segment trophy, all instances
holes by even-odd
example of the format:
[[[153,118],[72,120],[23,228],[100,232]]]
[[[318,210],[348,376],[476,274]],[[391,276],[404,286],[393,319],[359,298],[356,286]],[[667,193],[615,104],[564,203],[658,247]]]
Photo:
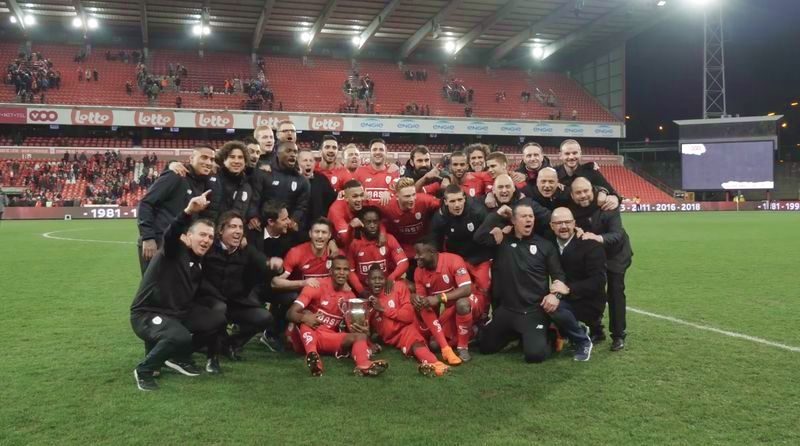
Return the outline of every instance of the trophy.
[[[367,309],[368,301],[363,299],[355,298],[350,298],[352,299],[343,300],[341,304],[341,309],[343,313],[346,324],[348,328],[353,324],[364,326],[367,325]]]

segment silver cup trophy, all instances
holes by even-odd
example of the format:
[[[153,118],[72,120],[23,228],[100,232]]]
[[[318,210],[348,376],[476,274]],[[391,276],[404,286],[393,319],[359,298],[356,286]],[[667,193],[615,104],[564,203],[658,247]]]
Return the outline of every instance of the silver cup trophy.
[[[355,298],[350,298],[352,299],[342,300],[341,307],[345,321],[348,327],[354,324],[363,326],[367,324],[367,309],[368,301],[363,299]]]

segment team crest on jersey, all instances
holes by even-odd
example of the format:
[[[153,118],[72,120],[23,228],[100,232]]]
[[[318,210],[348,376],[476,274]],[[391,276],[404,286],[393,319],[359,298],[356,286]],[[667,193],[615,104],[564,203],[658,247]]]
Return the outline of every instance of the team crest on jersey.
[[[387,175],[385,178],[386,184],[391,184],[392,180],[392,177]]]
[[[393,300],[389,300],[388,303],[388,307],[394,309],[395,307],[396,306],[394,301]]]
[[[419,212],[418,211],[415,215],[415,217],[417,220],[421,220],[422,216],[423,215]]]
[[[475,231],[474,230],[474,224],[471,222],[470,221],[467,225],[467,229],[471,232]]]
[[[336,176],[332,176],[334,177],[331,177],[331,185],[336,185],[338,181],[338,178]]]
[[[331,260],[327,260],[326,264],[326,268],[329,269],[332,267],[332,262]]]
[[[366,254],[362,251],[358,252],[358,257],[362,257]]]
[[[386,254],[386,248],[385,246],[381,246],[379,249],[380,254],[383,256],[387,255]]]
[[[443,282],[447,284],[451,283],[450,282],[450,279],[448,275],[443,275],[442,278]]]
[[[536,245],[531,245],[529,248],[531,254],[534,255],[537,253],[537,249]]]
[[[475,188],[470,188],[469,190],[469,194],[471,197],[475,197],[476,196],[476,192]]]
[[[296,191],[297,187],[297,183],[296,181],[292,181],[291,185],[291,189],[292,191]]]
[[[248,194],[247,191],[243,191],[241,196],[241,200],[244,202],[246,202],[248,198]]]

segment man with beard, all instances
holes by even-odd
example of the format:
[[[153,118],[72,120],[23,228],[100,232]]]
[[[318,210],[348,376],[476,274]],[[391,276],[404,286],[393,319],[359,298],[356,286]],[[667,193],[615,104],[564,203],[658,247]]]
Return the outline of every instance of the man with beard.
[[[437,211],[441,204],[440,200],[426,194],[417,194],[414,180],[410,178],[402,178],[397,183],[396,195],[383,209],[383,221],[386,227],[386,232],[395,236],[403,248],[408,258],[414,258],[414,244],[422,237],[427,234],[432,215]],[[409,266],[408,274],[413,275],[416,264],[412,262]]]
[[[624,349],[626,333],[626,300],[624,279],[626,271],[631,266],[633,254],[629,238],[622,225],[619,210],[605,211],[597,203],[591,184],[587,178],[578,177],[573,180],[571,188],[571,196],[574,203],[571,207],[577,226],[582,230],[581,239],[598,241],[604,248],[606,255],[607,277],[607,290],[609,314],[609,322],[612,339],[611,351],[618,351]],[[594,339],[598,342],[606,339],[600,318],[595,323],[590,325]]]
[[[334,180],[335,175],[335,171],[337,168],[338,142],[335,136],[331,135],[324,135],[321,142],[320,151],[320,160],[314,167],[314,173],[324,175],[334,186],[334,181],[338,182],[338,178]]]
[[[522,150],[523,156],[523,161],[518,168],[517,171],[525,175],[527,184],[532,185],[536,184],[538,172],[543,168],[550,166],[550,161],[543,153],[543,149],[541,145],[535,142],[529,142],[524,145]]]
[[[212,245],[214,238],[214,224],[205,218],[193,221],[193,217],[209,207],[209,190],[191,199],[186,206],[169,225],[164,234],[163,245],[154,256],[143,276],[139,288],[131,306],[131,323],[134,333],[144,341],[146,356],[136,367],[134,374],[139,389],[145,391],[158,390],[158,385],[154,377],[164,365],[186,376],[197,376],[201,373],[191,358],[193,347],[205,344],[213,352],[214,340],[224,328],[225,321],[223,316],[205,307],[195,304],[195,295],[203,275],[201,264],[203,257]]]
[[[338,245],[343,248],[347,246],[352,240],[354,232],[357,228],[363,227],[363,223],[355,217],[362,209],[365,204],[372,206],[377,206],[380,202],[376,200],[366,200],[364,190],[360,182],[356,180],[349,180],[343,187],[344,199],[335,201],[330,207],[328,213],[328,218],[332,223],[336,240]]]
[[[246,147],[247,162],[247,166],[251,168],[255,168],[257,166],[261,152],[261,148],[259,143],[252,137],[248,136],[242,140]]]
[[[219,209],[220,213],[231,210],[244,214],[247,210],[251,201],[261,201],[253,192],[252,186],[245,171],[246,167],[246,147],[241,141],[228,141],[217,152],[217,163],[220,167],[217,178],[220,184],[221,194]]]
[[[450,162],[450,176],[442,179],[442,187],[446,187],[449,183],[460,187],[468,197],[472,198],[484,195],[485,191],[484,181],[469,170],[466,153],[459,151],[451,153]]]
[[[254,185],[254,191],[260,198],[259,202],[252,202],[248,214],[248,218],[257,217],[264,202],[269,199],[280,198],[285,204],[289,212],[292,222],[290,226],[290,232],[295,233],[301,228],[308,212],[310,196],[310,186],[308,180],[299,173],[297,166],[298,149],[294,142],[280,142],[277,148],[277,156],[272,165],[272,172],[266,175],[259,175],[258,184]]]
[[[204,271],[203,280],[197,292],[198,300],[210,308],[223,314],[229,323],[238,324],[238,332],[232,336],[221,339],[223,353],[233,360],[241,359],[239,353],[244,345],[257,333],[266,329],[272,324],[272,317],[259,301],[251,296],[251,290],[259,283],[268,283],[271,276],[283,274],[282,259],[274,257],[269,259],[250,245],[241,247],[244,231],[243,218],[235,211],[229,211],[221,214],[217,229],[218,236],[203,262]],[[218,358],[210,356],[205,370],[210,373],[220,373],[220,368]]]
[[[214,151],[210,146],[198,146],[193,149],[186,175],[181,176],[171,171],[163,173],[148,190],[138,207],[137,220],[140,236],[138,242],[140,264],[143,275],[148,264],[162,244],[162,236],[167,227],[180,213],[184,209],[191,198],[200,194],[207,190],[211,190],[210,196],[211,204],[205,208],[201,216],[212,220],[216,217],[218,210],[219,190],[216,178],[212,174]]]
[[[372,307],[371,324],[383,342],[400,350],[407,356],[413,355],[420,364],[418,368],[419,373],[425,376],[442,376],[449,371],[449,367],[440,361],[430,350],[419,326],[414,307],[411,303],[411,294],[404,280],[397,281],[386,277],[384,272],[379,265],[372,265],[368,271],[368,291],[371,295],[369,299]]]
[[[377,138],[369,142],[370,158],[370,164],[366,166],[362,166],[357,169],[355,175],[355,179],[361,183],[365,189],[366,197],[374,199],[379,199],[385,194],[389,194],[394,187],[394,184],[398,177],[398,173],[396,169],[391,169],[386,160],[386,144],[383,139]]]
[[[440,170],[432,167],[430,151],[425,145],[418,145],[409,153],[409,160],[405,171],[403,177],[411,178],[415,180],[415,186],[418,192],[422,192],[431,195],[435,195],[440,189],[441,185]]]
[[[563,164],[557,167],[557,171],[560,183],[570,187],[574,179],[578,177],[583,177],[590,181],[593,186],[597,187],[608,195],[607,199],[601,203],[603,210],[612,210],[617,208],[619,204],[619,195],[599,170],[598,166],[594,163],[580,163],[582,155],[580,145],[576,140],[568,139],[561,143],[560,150],[560,158]]]
[[[367,337],[369,331],[368,327],[354,324],[347,328],[354,332],[342,332],[340,328],[344,319],[342,308],[344,302],[355,297],[346,286],[350,268],[348,261],[344,256],[337,256],[331,262],[329,272],[330,278],[323,279],[314,286],[306,286],[287,312],[287,319],[292,322],[287,333],[296,352],[305,354],[307,366],[314,377],[321,376],[324,370],[320,354],[329,354],[338,356],[350,353],[356,365],[354,373],[359,376],[378,376],[388,368],[388,363],[384,360],[370,361]]]
[[[320,278],[328,277],[330,270],[330,258],[329,244],[333,230],[330,221],[325,218],[320,218],[312,224],[309,234],[309,241],[291,248],[284,259],[284,273],[272,280],[272,288],[284,291],[298,291],[305,287],[318,287]]]
[[[463,191],[457,185],[448,185],[444,192],[444,205],[434,214],[431,226],[431,231],[440,251],[455,253],[464,259],[473,284],[472,307],[472,313],[474,321],[479,321],[487,317],[490,300],[490,284],[491,252],[474,241],[475,232],[487,217],[489,211],[477,200],[467,198]]]
[[[315,160],[312,152],[308,149],[300,149],[298,156],[298,164],[301,175],[309,181],[310,187],[310,194],[308,214],[301,228],[301,233],[305,233],[308,229],[311,222],[315,221],[320,217],[326,216],[332,203],[336,200],[337,196],[336,192],[332,187],[327,176],[314,170]]]
[[[363,225],[347,247],[347,254],[352,270],[348,281],[358,296],[368,287],[368,273],[371,267],[376,266],[383,272],[388,274],[388,280],[395,281],[404,275],[408,268],[408,259],[403,249],[392,234],[383,234],[386,243],[380,244],[381,233],[380,229],[381,213],[377,207],[365,207],[358,214],[358,218]]]
[[[552,243],[534,233],[534,212],[529,203],[519,203],[513,208],[511,220],[512,230],[506,234],[499,233],[499,215],[490,215],[478,231],[475,239],[484,246],[495,250],[492,271],[492,292],[494,299],[492,318],[484,327],[480,336],[480,351],[484,354],[497,353],[515,338],[520,340],[526,363],[540,363],[549,357],[552,350],[547,336],[550,320],[547,315],[548,311],[555,310],[556,293],[550,291],[550,278],[554,284],[563,283],[565,277],[559,261],[558,251]],[[591,342],[584,332],[577,351],[591,351]],[[580,327],[575,323],[564,327],[577,341]],[[588,360],[588,356],[584,357],[575,356],[575,360]]]

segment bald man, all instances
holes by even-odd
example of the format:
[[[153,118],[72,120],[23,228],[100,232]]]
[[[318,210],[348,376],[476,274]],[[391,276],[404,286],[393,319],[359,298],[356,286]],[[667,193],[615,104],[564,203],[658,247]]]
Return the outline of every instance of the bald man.
[[[611,351],[618,351],[624,349],[626,333],[626,300],[624,279],[626,270],[631,266],[633,253],[629,238],[623,227],[619,210],[605,211],[598,205],[592,185],[586,178],[578,177],[573,180],[571,188],[572,203],[570,205],[577,227],[581,228],[583,232],[581,238],[587,240],[593,240],[602,244],[606,254],[608,305],[609,309],[609,322],[612,339]],[[598,342],[605,339],[601,319],[591,325],[593,338]]]
[[[548,223],[549,223],[551,211],[533,200],[517,189],[513,180],[508,174],[501,174],[495,179],[493,190],[497,205],[495,212],[502,217],[507,223],[511,218],[511,212],[514,207],[521,203],[527,204],[533,209],[535,217],[535,226],[534,230],[537,234],[550,237]]]
[[[527,196],[547,209],[553,210],[558,207],[565,207],[569,205],[570,201],[569,190],[559,183],[558,179],[558,175],[555,169],[551,167],[543,167],[538,171],[535,183],[530,183],[521,191]]]
[[[589,326],[594,325],[597,320],[601,318],[606,302],[605,286],[606,282],[606,272],[605,253],[601,244],[594,240],[582,239],[576,235],[575,219],[571,211],[565,207],[559,207],[552,212],[550,226],[556,237],[556,242],[565,279],[562,283],[554,283],[551,287],[551,292],[558,293],[559,302],[555,304],[556,311],[550,313],[562,333],[567,335],[572,324],[572,318]],[[582,336],[586,333],[581,331],[579,339],[570,341],[581,343],[585,341]],[[558,323],[565,322],[564,329]],[[570,314],[561,314],[565,310]]]

